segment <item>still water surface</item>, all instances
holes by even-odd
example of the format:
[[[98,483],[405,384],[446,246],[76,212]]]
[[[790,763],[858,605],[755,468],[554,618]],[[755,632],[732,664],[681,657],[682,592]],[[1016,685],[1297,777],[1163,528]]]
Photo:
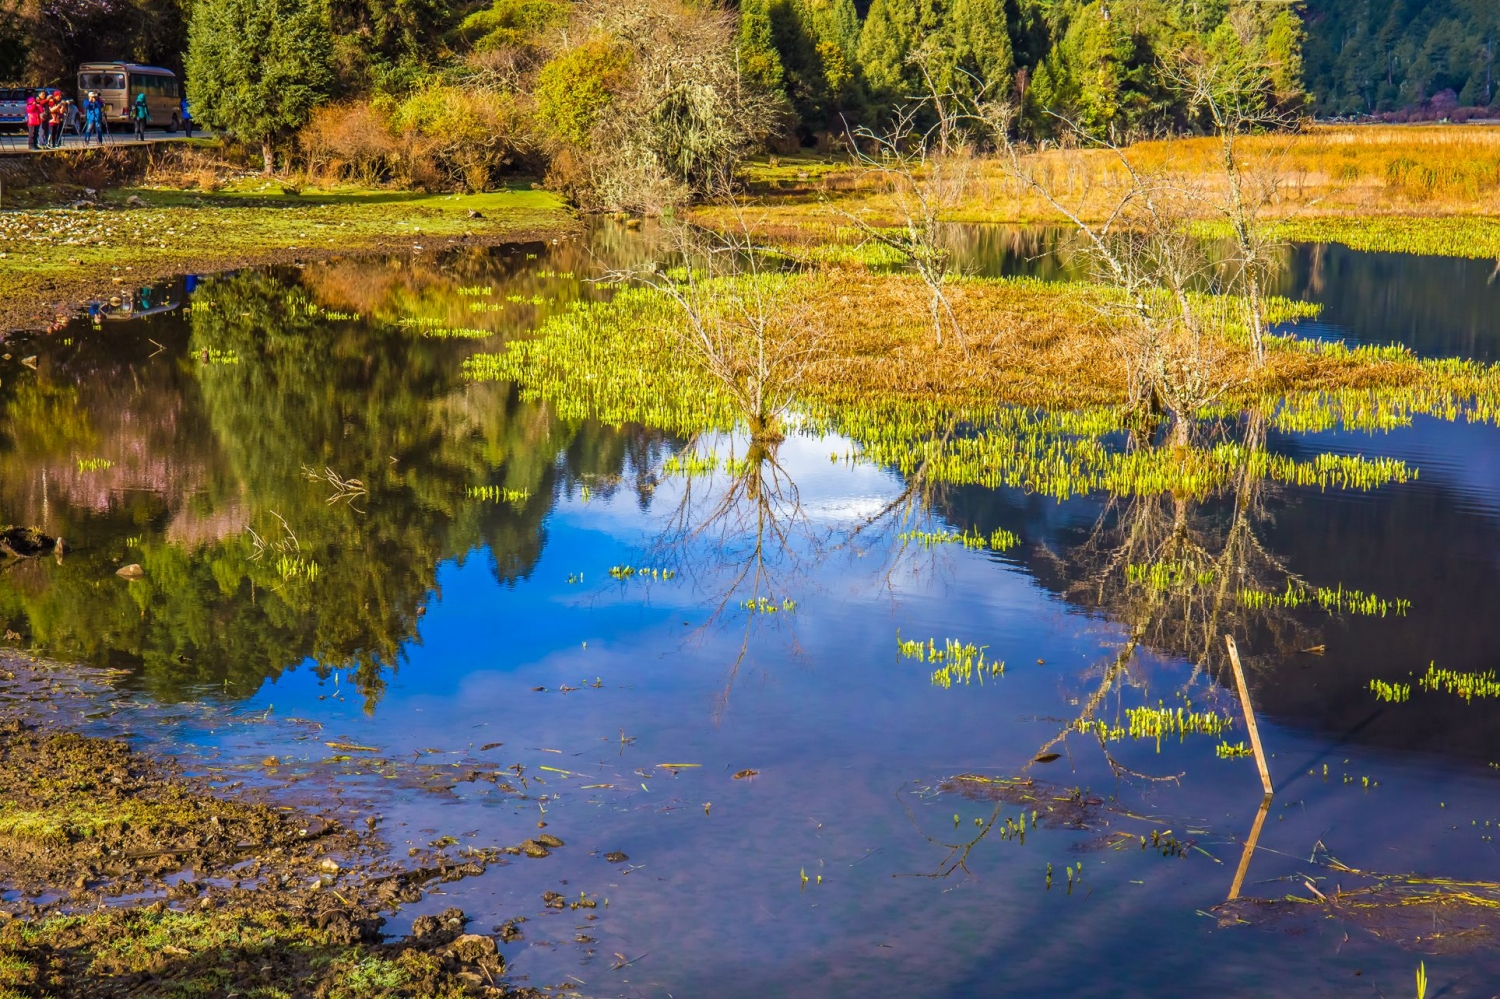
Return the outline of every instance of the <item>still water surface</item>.
[[[101,726],[177,752],[218,779],[270,785],[349,819],[374,812],[396,850],[452,835],[461,846],[515,844],[545,827],[568,846],[455,883],[391,923],[457,904],[483,929],[522,914],[525,938],[504,948],[514,973],[595,996],[1407,995],[1423,959],[1437,995],[1493,996],[1500,978],[1494,919],[1456,907],[1269,904],[1373,883],[1346,870],[1486,882],[1500,881],[1500,701],[1420,688],[1428,664],[1469,674],[1495,670],[1500,640],[1500,436],[1493,427],[1422,419],[1387,434],[1269,435],[1273,452],[1401,457],[1421,472],[1415,481],[1364,492],[1261,486],[1251,502],[1093,497],[1061,503],[1012,490],[930,489],[914,502],[898,474],[856,460],[850,441],[795,436],[747,470],[684,478],[663,466],[685,443],[647,428],[562,422],[506,385],[465,383],[460,363],[579,299],[607,294],[587,278],[650,253],[648,238],[606,228],[577,243],[322,264],[179,281],[152,291],[153,314],[10,338],[0,377],[0,522],[38,524],[74,546],[67,559],[0,566],[0,622],[13,644],[120,672]],[[1312,335],[1408,344],[1425,355],[1494,358],[1500,349],[1500,292],[1487,264],[1295,247],[1280,290],[1325,304]],[[1250,584],[1276,593],[1287,577],[1411,602],[1381,617],[1302,608],[1265,614],[1240,635],[1277,787],[1235,905],[1226,903],[1262,798],[1253,762],[1215,752],[1246,737],[1231,690],[1192,667],[1219,634],[1189,606],[1153,603],[1120,582],[1144,537],[1212,555]],[[1067,727],[1092,705],[1094,720],[1127,726],[1127,709],[1186,703],[1232,721],[1224,733],[1101,741]],[[980,270],[1067,276],[1044,236],[974,233]],[[1005,672],[945,686],[898,641],[978,644]],[[1004,552],[899,540],[904,531],[996,531],[1020,538]],[[547,890],[599,900],[597,909],[545,909]],[[1375,678],[1413,688],[1399,704],[1372,693]],[[725,438],[697,447],[743,456],[745,441]],[[146,570],[134,583],[113,574],[130,561]]]

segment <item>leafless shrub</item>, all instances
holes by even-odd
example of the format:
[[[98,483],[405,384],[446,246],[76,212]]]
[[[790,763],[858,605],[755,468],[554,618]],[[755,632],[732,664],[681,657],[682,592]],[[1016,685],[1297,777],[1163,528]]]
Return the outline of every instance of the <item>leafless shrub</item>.
[[[792,405],[808,370],[826,354],[825,318],[815,313],[806,290],[807,269],[781,266],[755,238],[749,223],[741,213],[735,226],[718,232],[682,223],[670,224],[668,245],[672,247],[676,266],[655,265],[650,270],[630,272],[618,276],[656,289],[678,304],[684,319],[680,341],[685,357],[701,365],[733,401],[756,444],[773,444],[781,439],[783,418]]]
[[[381,112],[369,101],[358,100],[317,107],[298,136],[298,143],[310,174],[327,179],[348,180],[371,186],[388,176],[396,159],[402,152],[401,143],[389,132],[389,114]]]

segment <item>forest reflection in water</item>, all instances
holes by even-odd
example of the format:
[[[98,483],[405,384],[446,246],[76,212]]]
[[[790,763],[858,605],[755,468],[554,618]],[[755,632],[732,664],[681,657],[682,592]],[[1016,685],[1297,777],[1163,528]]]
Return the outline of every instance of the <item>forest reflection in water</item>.
[[[687,444],[646,429],[565,423],[506,384],[465,382],[460,364],[477,343],[525,334],[556,308],[609,293],[590,277],[651,257],[651,241],[618,227],[600,227],[588,242],[449,254],[440,259],[341,260],[297,269],[243,272],[200,282],[187,310],[92,330],[82,323],[36,341],[37,371],[0,383],[0,506],[9,522],[38,524],[67,539],[75,553],[57,566],[8,565],[0,599],[8,632],[56,657],[131,668],[157,696],[173,698],[210,687],[235,697],[307,659],[323,670],[352,669],[372,698],[413,637],[442,562],[481,554],[501,584],[527,578],[547,538],[546,517],[557,495],[630,489],[647,509],[667,455]],[[1342,587],[1418,604],[1417,619],[1465,604],[1470,585],[1433,607],[1382,561],[1324,552],[1309,565],[1302,553],[1327,545],[1327,527],[1285,528],[1315,515],[1369,518],[1393,504],[1429,503],[1430,490],[1393,490],[1379,502],[1287,502],[1288,491],[1242,471],[1222,495],[1098,497],[1061,504],[1038,520],[1039,503],[1013,491],[937,485],[909,475],[899,517],[934,517],[963,531],[1015,530],[1030,572],[1069,601],[1106,612],[1158,654],[1182,657],[1217,675],[1223,664],[1217,633],[1237,633],[1254,660],[1264,652],[1293,677],[1267,692],[1274,710],[1362,724],[1297,679],[1339,672],[1328,657],[1310,674],[1302,650],[1318,646],[1321,608],[1285,607],[1285,593]],[[801,519],[795,488],[771,453],[755,447],[725,489],[705,499],[688,488],[665,533],[683,550],[714,536],[719,556],[677,556],[698,569],[728,563],[734,599],[782,599],[767,569],[767,543],[787,552]],[[1060,267],[1056,232],[1000,230],[967,235],[968,251],[1011,271],[1027,261]],[[1295,454],[1319,436],[1280,436],[1253,414],[1234,424],[1205,426],[1205,449],[1223,440]],[[1380,537],[1442,553],[1450,525],[1428,513]],[[107,567],[142,563],[146,578],[131,587],[99,583]],[[752,534],[749,575],[733,569],[739,545]],[[1252,592],[1273,597],[1249,608],[1241,596]],[[1422,634],[1466,633],[1436,623]]]
[[[589,800],[617,801],[658,774],[683,783],[663,812],[737,815],[734,840],[699,841],[654,825],[655,805],[569,812],[565,790],[546,802],[551,822],[584,828],[599,847],[649,856],[676,844],[669,887],[610,888],[635,925],[619,928],[621,952],[677,946],[663,980],[686,992],[710,982],[723,994],[820,993],[874,973],[855,969],[867,923],[907,928],[910,969],[865,993],[960,995],[1004,965],[1056,994],[1083,994],[1081,980],[1058,962],[1071,931],[1021,957],[1001,941],[1065,914],[1058,903],[1151,880],[1162,894],[1109,911],[1148,911],[1182,937],[1229,894],[1247,831],[1266,829],[1241,893],[1265,897],[1337,871],[1325,853],[1302,862],[1317,837],[1354,867],[1389,871],[1366,858],[1394,848],[1409,869],[1443,854],[1442,873],[1482,878],[1489,849],[1480,839],[1436,839],[1435,787],[1467,823],[1486,793],[1471,769],[1500,757],[1499,699],[1421,686],[1429,661],[1453,674],[1484,676],[1500,637],[1486,590],[1500,551],[1493,428],[1420,419],[1389,434],[1288,433],[1263,411],[1202,421],[1183,455],[1150,426],[1105,441],[1110,453],[1186,461],[1225,445],[1310,466],[1319,455],[1385,457],[1422,473],[1369,491],[1288,484],[1246,460],[1210,489],[1047,497],[1021,487],[984,488],[864,461],[849,437],[791,435],[781,444],[564,421],[508,384],[464,381],[462,359],[527,332],[569,302],[610,294],[590,277],[651,256],[637,236],[602,228],[591,243],[322,264],[212,277],[179,296],[187,309],[11,339],[6,350],[36,366],[0,370],[0,522],[37,524],[70,543],[65,558],[0,563],[0,622],[12,643],[63,660],[124,668],[127,685],[157,701],[214,700],[267,711],[271,697],[396,756],[495,721],[511,745],[586,747],[614,734]],[[1262,809],[1223,656],[1225,633],[1240,642],[1285,797]],[[785,917],[762,927],[765,967],[731,988],[714,952],[737,931],[736,915],[683,899],[750,898]],[[991,877],[1002,912],[963,913],[906,877],[962,878]],[[848,884],[858,896],[826,911],[801,910],[797,872]],[[325,676],[356,681],[364,716],[318,715]],[[1092,939],[1121,959],[1143,948],[1143,931],[1100,915]],[[1425,332],[1436,343],[1477,311],[1439,290]],[[991,235],[1016,269],[1047,251],[1046,237]],[[432,823],[430,802],[391,800],[392,827],[420,830]],[[1310,952],[1255,944],[1246,953],[1284,972]],[[977,441],[985,428],[947,424],[924,447]],[[466,798],[453,804],[466,828],[486,828],[494,815]],[[539,974],[573,968],[570,955],[527,951]],[[1179,968],[1185,982],[1217,984],[1227,965]],[[957,947],[953,968],[915,951],[940,938]],[[810,939],[847,958],[833,973],[806,951]],[[530,693],[573,696],[541,711],[513,706]],[[507,883],[541,891],[543,874],[506,870]],[[579,679],[631,693],[585,701]],[[796,783],[731,775],[798,767]],[[727,767],[728,772],[661,769],[660,759]],[[639,736],[657,769],[623,761]],[[1317,292],[1334,300],[1353,278],[1334,276]],[[737,812],[725,783],[761,803]],[[271,750],[257,742],[225,749],[255,759]],[[127,583],[113,571],[134,561],[145,575]],[[1405,970],[1405,952],[1365,958]],[[816,842],[795,821],[817,813]],[[1410,690],[1384,700],[1371,681]],[[533,802],[514,808],[535,826]]]

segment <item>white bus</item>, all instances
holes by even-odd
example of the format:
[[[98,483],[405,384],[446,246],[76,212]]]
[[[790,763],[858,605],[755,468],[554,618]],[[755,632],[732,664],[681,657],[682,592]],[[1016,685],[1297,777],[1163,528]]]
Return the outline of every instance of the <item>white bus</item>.
[[[182,123],[182,94],[179,82],[172,70],[136,64],[115,62],[111,63],[88,63],[79,65],[77,99],[80,105],[91,90],[97,92],[105,107],[106,120],[111,123],[130,123],[130,110],[140,93],[146,94],[149,117],[148,124],[152,127],[164,127],[171,132],[177,132]]]

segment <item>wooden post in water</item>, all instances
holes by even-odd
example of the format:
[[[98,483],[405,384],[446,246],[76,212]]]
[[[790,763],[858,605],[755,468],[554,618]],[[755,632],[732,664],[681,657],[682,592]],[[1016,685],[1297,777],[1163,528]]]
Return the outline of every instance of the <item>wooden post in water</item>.
[[[1248,838],[1245,843],[1240,862],[1226,900],[1232,901],[1238,899],[1255,849],[1273,798],[1268,792],[1263,798]]]
[[[1273,794],[1273,788],[1266,758],[1259,736],[1247,683],[1240,661],[1236,644],[1232,636],[1226,634],[1225,638],[1241,701],[1252,749],[1257,763],[1265,794],[1269,796]]]

